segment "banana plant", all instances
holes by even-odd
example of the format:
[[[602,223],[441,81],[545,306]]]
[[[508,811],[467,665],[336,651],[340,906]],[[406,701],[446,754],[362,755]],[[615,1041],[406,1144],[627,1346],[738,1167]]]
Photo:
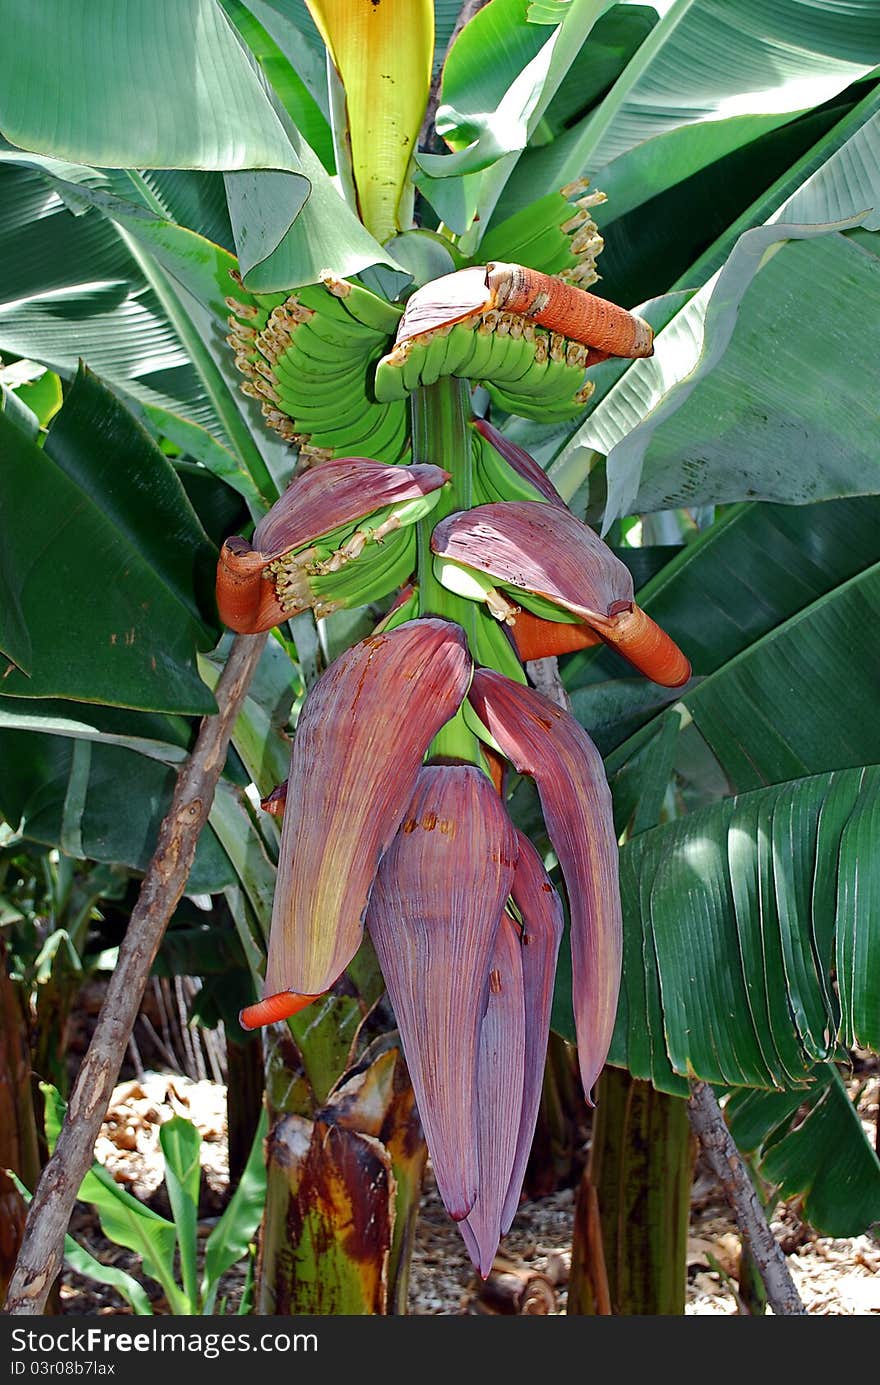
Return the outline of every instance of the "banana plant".
[[[239,1184],[205,1242],[202,1269],[199,1274],[198,1217],[201,1134],[192,1122],[177,1115],[161,1126],[159,1138],[164,1162],[164,1180],[174,1220],[164,1218],[119,1186],[106,1169],[96,1161],[79,1188],[79,1198],[94,1207],[107,1238],[140,1256],[142,1274],[156,1282],[172,1314],[188,1316],[215,1313],[221,1278],[238,1260],[248,1257],[248,1275],[238,1313],[249,1312],[253,1286],[254,1238],[264,1201],[266,1177],[263,1151],[266,1123],[263,1118]],[[65,1262],[85,1278],[114,1287],[137,1315],[153,1315],[152,1303],[140,1280],[119,1268],[104,1265],[69,1235],[65,1241]],[[56,1089],[48,1084],[40,1084],[45,1103],[45,1135],[50,1152],[54,1148],[65,1107]],[[28,1201],[30,1195],[22,1180],[13,1175],[17,1187]]]
[[[236,484],[248,511],[221,545],[216,592],[221,619],[235,630],[284,626],[295,640],[298,678],[312,686],[299,717],[287,785],[270,803],[283,827],[221,808],[211,817],[245,921],[272,909],[265,994],[243,1012],[246,1025],[282,1021],[304,1036],[315,1000],[356,964],[365,927],[383,967],[443,1192],[482,1273],[514,1211],[537,1103],[557,950],[554,1022],[578,1042],[587,1098],[606,1054],[675,1096],[691,1072],[724,1085],[809,1088],[816,1063],[844,1056],[837,1039],[876,1045],[877,976],[865,862],[873,828],[873,744],[859,732],[872,678],[847,652],[874,605],[873,499],[877,478],[862,437],[876,272],[877,4],[862,0],[847,13],[790,0],[761,29],[710,0],[678,0],[662,12],[593,0],[490,0],[445,54],[435,126],[446,149],[417,150],[442,5],[328,3],[152,5],[146,28],[156,123],[147,130],[128,113],[128,82],[145,49],[99,5],[52,5],[57,36],[81,52],[80,96],[44,103],[28,66],[39,47],[31,9],[3,0],[8,65],[0,114],[9,164],[76,212],[81,228],[109,225],[152,286],[151,309],[173,329],[215,412],[212,446],[152,394],[142,402],[148,428]],[[71,371],[44,347],[56,306],[24,297],[9,305],[11,351]],[[524,661],[562,654],[575,717],[527,687]],[[171,715],[197,711],[193,688],[144,695],[133,682],[123,706]],[[27,619],[15,596],[2,635],[13,664],[28,665]],[[236,741],[246,772],[266,795],[252,724]],[[218,235],[203,216],[222,171],[228,215]],[[82,676],[30,693],[99,701]],[[190,602],[186,662],[207,651]],[[315,683],[313,614],[323,655],[343,652]],[[853,354],[851,317],[869,343]],[[28,695],[16,670],[4,692]],[[818,343],[805,370],[801,342]]]

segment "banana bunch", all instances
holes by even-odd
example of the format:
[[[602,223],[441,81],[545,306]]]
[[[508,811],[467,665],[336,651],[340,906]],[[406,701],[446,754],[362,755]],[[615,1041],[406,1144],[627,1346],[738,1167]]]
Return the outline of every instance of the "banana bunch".
[[[311,607],[319,618],[341,609],[364,605],[380,600],[401,587],[409,580],[417,564],[415,523],[431,512],[439,498],[439,490],[401,505],[385,507],[357,525],[344,526],[325,536],[306,550],[276,559],[265,567],[265,576],[274,582],[276,596],[287,617]]]
[[[304,287],[291,294],[247,294],[246,302],[231,296],[225,300],[230,309],[228,342],[235,350],[235,364],[246,378],[242,392],[260,402],[265,420],[285,440],[297,446],[304,465],[340,456],[361,455],[392,463],[404,461],[409,453],[409,422],[406,404],[397,400],[377,402],[370,390],[372,371],[398,325],[402,311],[363,287],[327,274],[321,284]]]
[[[400,466],[363,457],[330,459],[301,473],[257,525],[250,540],[237,534],[225,539],[218,557],[216,587],[218,610],[224,624],[241,633],[257,633],[311,607],[320,616],[342,607],[365,604],[391,594],[409,578],[416,564],[415,524],[432,512],[450,478],[448,472],[431,464]]]
[[[471,427],[472,474],[475,505],[515,500],[539,501],[547,498],[541,490],[513,467],[478,427]]]
[[[586,289],[599,280],[595,261],[605,245],[593,216],[593,209],[608,200],[602,191],[589,192],[589,179],[581,178],[537,200],[505,220],[489,228],[481,243],[480,255],[487,260],[511,261],[534,268]]]
[[[585,375],[590,349],[555,332],[545,331],[515,314],[491,309],[405,339],[377,363],[374,388],[378,401],[401,401],[421,386],[432,384],[442,376],[454,376],[485,384],[495,402],[506,411],[542,421],[559,421],[576,416],[595,388]]]

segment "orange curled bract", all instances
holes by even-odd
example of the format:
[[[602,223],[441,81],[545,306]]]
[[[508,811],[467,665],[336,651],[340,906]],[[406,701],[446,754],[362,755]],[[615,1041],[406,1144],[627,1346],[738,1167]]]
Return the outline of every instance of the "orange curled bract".
[[[301,995],[291,991],[284,991],[272,995],[240,1011],[239,1020],[242,1027],[247,1030],[251,1030],[292,1017],[320,997],[316,995]]]
[[[396,335],[398,345],[414,337],[471,318],[475,321],[489,310],[508,312],[590,348],[590,366],[610,356],[630,358],[649,356],[653,353],[653,330],[647,322],[615,304],[563,280],[521,265],[493,262],[486,266],[474,266],[437,278],[415,292],[408,301]]]
[[[287,615],[277,599],[275,583],[263,576],[266,559],[263,554],[252,549],[244,538],[234,536],[223,543],[218,560],[216,582],[216,600],[221,621],[229,628],[237,632],[250,634],[269,629],[285,620]]]
[[[608,621],[597,628],[605,641],[652,681],[664,686],[679,687],[688,681],[692,672],[690,662],[674,641],[638,605],[626,603],[621,611],[610,611]]]
[[[522,608],[516,615],[510,629],[519,658],[524,662],[573,652],[602,643],[601,637],[587,624],[546,620]]]
[[[487,267],[487,280],[491,295],[492,306],[524,317],[551,331],[560,333],[567,338],[589,346],[606,355],[631,358],[649,356],[653,351],[653,330],[644,320],[613,303],[554,277],[524,266],[491,262]]]

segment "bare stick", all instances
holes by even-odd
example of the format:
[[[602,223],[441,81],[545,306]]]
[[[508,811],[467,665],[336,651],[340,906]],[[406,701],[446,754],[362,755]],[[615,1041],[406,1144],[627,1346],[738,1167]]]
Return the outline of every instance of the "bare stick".
[[[207,819],[218,778],[222,770],[233,725],[267,636],[237,636],[216,691],[218,713],[203,720],[193,752],[182,768],[131,918],[88,1051],[78,1074],[55,1150],[42,1174],[30,1206],[24,1236],[4,1309],[10,1315],[42,1314],[50,1288],[61,1267],[64,1237],[80,1184],[93,1159],[93,1151],[165,927],[184,890],[194,857],[198,836]]]
[[[442,148],[442,142],[434,131],[434,123],[439,102],[443,66],[442,62],[432,81],[425,115],[419,135],[418,148],[427,151],[436,151]],[[489,0],[465,0],[462,6],[449,40],[444,58],[444,62],[460,33],[465,26]]]
[[[765,1286],[769,1303],[775,1315],[802,1315],[806,1312],[781,1249],[768,1224],[755,1189],[726,1124],[716,1096],[710,1085],[701,1081],[691,1082],[691,1093],[688,1104],[690,1121],[709,1162],[731,1205],[743,1242],[748,1248]]]

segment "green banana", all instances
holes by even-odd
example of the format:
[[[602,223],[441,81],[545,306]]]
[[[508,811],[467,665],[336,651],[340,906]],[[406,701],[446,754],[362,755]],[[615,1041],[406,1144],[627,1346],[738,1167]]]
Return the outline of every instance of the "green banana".
[[[403,369],[408,353],[407,349],[396,348],[381,358],[377,364],[373,384],[373,391],[378,402],[387,403],[406,399],[409,392],[404,384]]]
[[[544,270],[543,264],[539,265],[531,258],[523,258],[527,254],[536,255],[546,245],[548,249],[554,249],[563,235],[561,225],[566,218],[572,216],[572,208],[567,198],[559,189],[537,199],[488,230],[481,243],[481,251],[486,263],[496,260],[527,265]]]
[[[525,684],[526,680],[521,663],[503,625],[482,606],[475,609],[475,618],[473,622],[475,648],[473,652],[477,660],[486,667],[494,668],[515,681]]]
[[[474,428],[472,451],[474,463],[474,474],[479,477],[481,491],[489,497],[484,503],[495,503],[503,501],[536,501],[546,503],[546,498],[524,477],[519,474],[491,444]]]
[[[546,395],[554,393],[556,383],[551,372],[551,364],[546,358],[542,360],[536,360],[516,382],[498,382],[498,388],[525,400],[531,398],[542,398]],[[552,367],[555,371],[555,362]]]
[[[395,334],[402,315],[402,309],[394,305],[365,287],[349,280],[342,280],[327,274],[323,280],[327,292],[336,299],[355,322],[371,329],[386,338]]]
[[[450,331],[438,331],[429,343],[425,358],[420,374],[420,385],[427,386],[433,384],[441,377],[450,374],[446,368]]]
[[[411,393],[421,385],[421,374],[433,339],[428,341],[418,338],[414,338],[408,343],[409,350],[404,361],[402,373],[404,387],[407,393]]]
[[[407,581],[416,566],[416,544],[415,531],[411,526],[393,534],[381,543],[373,543],[359,557],[348,562],[335,572],[311,576],[308,581],[316,600],[316,614],[320,615],[341,606],[364,605],[378,600],[396,590]]]
[[[269,310],[262,308],[255,302],[249,299],[243,300],[237,297],[230,295],[224,298],[225,304],[238,323],[259,332],[266,326],[270,315]]]
[[[458,375],[461,368],[473,353],[475,326],[471,324],[460,323],[453,326],[448,338],[445,366],[445,375]]]
[[[494,404],[508,413],[548,424],[565,422],[577,416],[582,411],[583,405],[575,401],[573,395],[568,403],[561,404],[557,401],[547,401],[535,396],[525,397],[517,396],[487,382],[486,387]]]
[[[342,345],[329,342],[315,332],[311,320],[297,325],[289,338],[292,347],[303,356],[322,364],[339,367],[347,363],[360,363],[368,360],[377,349],[373,343],[366,344],[351,342]]]
[[[514,602],[540,618],[558,623],[582,624],[581,619],[563,608],[542,597],[509,585],[501,584],[500,589]]]
[[[368,400],[357,421],[341,427],[329,424],[322,430],[314,433],[311,438],[311,444],[316,447],[333,449],[338,455],[347,455],[375,457],[374,449],[380,450],[400,443],[402,433],[405,429],[405,417],[402,428],[400,415],[390,405],[378,405]]]
[[[341,299],[321,283],[311,285],[295,290],[294,297],[307,309],[315,313],[326,321],[335,323],[346,330],[352,338],[383,337],[385,333],[357,320],[346,309]]]
[[[479,325],[473,332],[474,339],[473,348],[470,356],[462,365],[456,373],[460,377],[476,380],[483,379],[488,364],[491,360],[494,347],[494,331],[483,325]]]
[[[508,333],[499,337],[496,329],[496,347],[484,376],[486,380],[500,384],[514,386],[528,371],[534,363],[535,353],[535,340],[520,334],[515,336]]]
[[[338,432],[353,425],[362,426],[363,415],[372,407],[366,396],[348,396],[345,407],[340,406],[338,398],[329,404],[315,403],[314,407],[308,408],[302,402],[302,396],[285,393],[280,387],[278,393],[281,405],[293,418],[299,429],[310,434]]]
[[[360,362],[349,362],[342,368],[332,369],[329,363],[323,364],[302,354],[296,346],[291,346],[276,359],[272,368],[276,378],[286,383],[292,391],[300,390],[304,396],[304,402],[329,396],[339,399],[346,390],[357,387],[366,392],[366,366]]]
[[[379,624],[374,633],[382,633],[389,632],[398,626],[415,617],[419,614],[419,601],[418,592],[414,590],[396,609],[391,610]]]

